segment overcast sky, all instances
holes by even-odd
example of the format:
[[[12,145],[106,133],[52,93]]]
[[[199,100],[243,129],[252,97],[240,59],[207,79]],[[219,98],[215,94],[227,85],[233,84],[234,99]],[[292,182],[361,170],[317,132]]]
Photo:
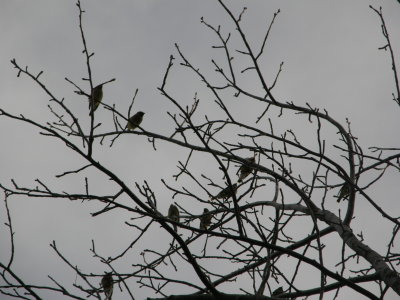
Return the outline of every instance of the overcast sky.
[[[274,13],[281,10],[270,35],[262,64],[267,79],[271,81],[284,60],[284,70],[274,91],[276,98],[327,109],[334,118],[343,124],[348,117],[353,132],[361,146],[399,147],[400,108],[391,100],[395,87],[388,53],[377,49],[386,44],[381,33],[379,18],[368,6],[382,7],[396,57],[400,62],[400,5],[396,0],[378,1],[257,1],[226,1],[236,15],[246,6],[247,10],[242,23],[251,43],[258,48]],[[104,101],[127,110],[135,90],[140,89],[133,110],[146,112],[142,126],[150,131],[168,134],[175,127],[165,112],[175,110],[158,91],[170,54],[178,57],[173,43],[178,43],[187,58],[207,74],[213,74],[212,58],[223,58],[217,50],[210,47],[217,42],[216,36],[199,21],[202,16],[213,25],[222,25],[222,33],[235,32],[232,22],[215,0],[130,0],[83,0],[85,31],[89,48],[95,52],[92,62],[94,84],[117,78],[104,88]],[[63,98],[80,118],[87,116],[87,106],[64,78],[69,77],[88,91],[88,85],[80,79],[87,75],[78,25],[78,10],[73,0],[1,0],[0,5],[1,46],[0,51],[0,107],[11,112],[21,114],[44,123],[52,118],[47,109],[48,97],[27,77],[17,78],[10,61],[14,57],[21,66],[28,65],[31,72],[45,71],[40,78],[57,97]],[[53,239],[63,253],[86,272],[102,273],[105,267],[90,254],[91,240],[95,240],[98,251],[106,257],[124,249],[132,238],[132,229],[123,225],[130,218],[126,213],[114,212],[93,219],[89,214],[101,207],[92,204],[50,199],[31,199],[12,197],[9,204],[16,234],[16,255],[13,270],[29,283],[49,283],[48,273],[61,282],[74,283],[75,276],[50,248]],[[0,135],[2,142],[0,149],[0,183],[9,184],[12,178],[22,185],[36,186],[35,179],[40,178],[59,190],[84,192],[83,175],[54,181],[54,175],[82,166],[82,161],[61,143],[39,135],[36,129],[0,117]],[[95,150],[96,158],[116,172],[133,188],[135,182],[149,181],[160,198],[159,209],[165,212],[172,201],[160,183],[161,177],[172,182],[171,176],[176,173],[176,163],[187,151],[159,142],[160,150],[155,152],[146,138],[135,136],[131,140],[123,136],[113,148]],[[210,97],[201,83],[188,73],[177,68],[171,75],[170,91],[189,106],[196,90],[202,98]],[[398,177],[392,171],[370,192],[385,210],[400,212]],[[362,230],[369,246],[382,252],[387,241],[378,239],[382,230],[390,230],[391,226],[376,228],[368,219],[369,209],[361,207],[356,230]],[[109,188],[105,177],[90,177],[92,173],[87,172],[92,189],[105,194],[116,192],[116,187]],[[233,106],[234,113],[254,118],[260,112],[237,101]],[[9,252],[6,226],[1,226],[0,259],[5,261]],[[106,127],[112,129],[108,112],[99,109],[96,116]],[[136,300],[152,296],[131,281]],[[200,112],[218,115],[210,99],[209,104],[201,107]],[[128,264],[140,262],[141,248],[130,253],[132,260]],[[241,83],[250,89],[260,87],[244,77]],[[117,289],[113,300],[124,299],[123,294]],[[115,266],[123,272],[129,272],[122,263]],[[286,129],[297,124],[287,119]],[[2,205],[0,218],[5,221],[5,211]],[[355,299],[363,299],[360,295],[350,294]],[[155,244],[149,238],[147,246]],[[199,169],[205,162],[199,161]],[[60,296],[51,299],[64,299]]]

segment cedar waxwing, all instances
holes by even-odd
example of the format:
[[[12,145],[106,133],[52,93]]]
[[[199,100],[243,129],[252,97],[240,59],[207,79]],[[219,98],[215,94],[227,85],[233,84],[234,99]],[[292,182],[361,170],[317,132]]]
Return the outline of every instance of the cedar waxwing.
[[[179,222],[179,212],[178,207],[173,204],[171,204],[168,211],[168,218],[172,221]],[[175,224],[173,224],[175,232],[177,232],[177,225]]]
[[[203,230],[207,230],[211,223],[212,218],[212,214],[206,214],[210,212],[209,211],[207,208],[204,208],[203,214],[200,218],[200,229]]]
[[[228,186],[224,189],[220,191],[217,195],[217,196],[210,198],[213,199],[221,199],[226,200],[233,196],[234,193],[235,195],[237,191],[237,185],[236,183],[232,185],[232,190],[230,186]],[[233,190],[233,193],[232,192]]]
[[[336,197],[338,197],[337,202],[340,202],[342,198],[343,199],[347,199],[350,193],[350,185],[348,183],[344,183],[339,192],[339,195]]]
[[[113,291],[113,281],[112,274],[111,272],[107,272],[103,277],[101,281],[101,284],[103,288],[105,295],[105,300],[111,300],[112,295]]]
[[[127,121],[127,126],[128,130],[133,130],[137,128],[141,123],[143,119],[144,113],[145,112],[140,111],[138,112],[129,118],[128,123]]]
[[[93,88],[92,94],[89,100],[89,105],[90,113],[94,112],[97,109],[101,102],[103,97],[103,84],[100,84]],[[93,109],[92,107],[93,105]]]
[[[239,177],[238,182],[244,181],[243,180],[243,179],[252,173],[253,170],[254,169],[244,164],[239,168]],[[255,162],[255,155],[254,157],[246,158],[246,159],[248,162],[253,163]]]

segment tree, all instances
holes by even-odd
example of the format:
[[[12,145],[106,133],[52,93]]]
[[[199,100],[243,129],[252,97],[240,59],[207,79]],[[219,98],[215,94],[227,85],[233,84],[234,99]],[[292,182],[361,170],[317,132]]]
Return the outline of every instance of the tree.
[[[211,61],[215,72],[204,71],[192,62],[178,44],[166,64],[158,90],[172,106],[172,111],[167,112],[173,123],[165,133],[150,131],[146,122],[147,111],[143,123],[133,130],[128,130],[127,122],[138,110],[135,102],[140,95],[137,89],[129,106],[109,103],[105,97],[93,114],[89,107],[95,87],[102,83],[104,91],[116,79],[110,78],[95,84],[91,51],[84,26],[85,12],[78,0],[79,25],[84,51],[86,74],[82,82],[71,78],[65,78],[80,100],[78,107],[66,98],[58,98],[42,79],[43,72],[33,72],[13,58],[11,62],[19,76],[29,77],[49,98],[50,121],[38,120],[1,109],[1,117],[32,126],[43,136],[60,142],[77,157],[76,164],[54,175],[59,181],[36,179],[36,186],[20,184],[17,180],[1,184],[4,194],[10,245],[9,258],[0,262],[2,281],[0,290],[3,294],[28,299],[41,299],[50,292],[74,299],[104,298],[102,287],[110,284],[102,279],[106,272],[111,272],[114,282],[114,298],[118,286],[126,298],[135,298],[136,287],[146,288],[150,297],[178,299],[272,299],[330,295],[337,296],[349,290],[363,298],[380,299],[388,293],[400,295],[399,255],[395,250],[400,220],[396,213],[385,209],[385,193],[372,197],[369,190],[400,169],[400,149],[376,146],[365,149],[351,130],[350,120],[342,124],[325,110],[300,101],[286,99],[275,94],[283,68],[283,62],[276,71],[263,69],[269,37],[281,10],[274,13],[264,35],[256,47],[244,29],[246,7],[237,14],[222,1],[218,2],[232,25],[228,32],[204,18],[200,22],[218,39],[214,47],[220,57]],[[97,220],[116,213],[130,232],[130,239],[106,255],[93,238],[90,254],[102,264],[102,270],[96,271],[82,267],[53,241],[50,246],[77,278],[72,282],[61,282],[49,275],[50,283],[32,284],[25,281],[23,275],[14,271],[15,249],[13,211],[9,209],[10,202],[21,197],[70,201],[91,207],[91,217]],[[157,154],[165,147],[175,147],[183,156],[177,163],[177,171],[166,179],[162,177],[160,168],[152,161],[143,162],[143,169],[131,170],[130,162],[142,159],[132,143],[132,157],[124,158],[128,171],[126,177],[113,167],[113,158],[101,156],[101,151],[118,155],[119,148],[128,138],[134,141],[147,139]],[[382,232],[387,241],[387,247],[368,244],[359,226],[358,218],[368,221],[372,216],[355,213],[364,206],[373,210],[374,222],[389,224],[394,230]],[[381,49],[389,51],[395,84],[394,107],[400,106],[400,92],[394,52],[381,9],[371,8],[380,18],[385,44]],[[174,72],[188,72],[189,80],[197,80],[198,90],[190,103],[181,94],[184,84],[175,80]],[[146,179],[142,184],[134,177],[150,168],[153,177],[162,182],[162,194]],[[234,108],[239,102],[255,107],[258,114],[255,119]],[[180,217],[168,217],[166,208],[176,204]],[[120,232],[108,231],[105,226],[103,236],[107,242]],[[148,239],[153,240],[150,247],[144,245]],[[141,256],[131,255],[141,248]],[[101,111],[108,117],[99,120]],[[66,184],[71,176],[75,184]]]

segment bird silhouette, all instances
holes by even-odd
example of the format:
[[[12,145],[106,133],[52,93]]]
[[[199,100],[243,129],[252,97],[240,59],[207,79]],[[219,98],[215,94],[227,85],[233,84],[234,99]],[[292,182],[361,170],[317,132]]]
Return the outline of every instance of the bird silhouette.
[[[252,173],[253,170],[254,169],[249,166],[245,164],[243,164],[239,169],[239,177],[238,182],[241,182],[245,178]],[[255,161],[255,156],[245,159],[250,163],[254,163]]]
[[[139,111],[128,119],[127,126],[128,130],[133,130],[137,128],[141,123],[143,121],[143,117],[145,113],[141,111]]]
[[[107,300],[111,300],[111,299],[113,292],[113,281],[112,274],[113,273],[109,272],[102,277],[101,284],[103,288],[105,295],[105,299]]]
[[[236,183],[231,186],[228,186],[219,192],[215,197],[211,197],[211,199],[221,199],[226,200],[233,196],[237,191],[237,185]]]
[[[350,186],[347,182],[343,184],[341,188],[337,197],[338,197],[337,202],[339,202],[343,199],[347,199],[349,197],[350,191]]]
[[[168,211],[168,218],[172,221],[179,223],[179,217],[180,219],[178,207],[173,204],[171,204]],[[177,232],[177,225],[173,223],[174,231]]]
[[[208,214],[209,212],[210,211],[206,208],[204,208],[203,214],[200,218],[200,229],[203,230],[207,230],[211,223],[212,217],[213,217],[212,214]]]
[[[89,104],[90,114],[91,114],[97,109],[101,102],[103,98],[103,84],[99,84],[94,88],[93,89],[91,96],[89,100]]]

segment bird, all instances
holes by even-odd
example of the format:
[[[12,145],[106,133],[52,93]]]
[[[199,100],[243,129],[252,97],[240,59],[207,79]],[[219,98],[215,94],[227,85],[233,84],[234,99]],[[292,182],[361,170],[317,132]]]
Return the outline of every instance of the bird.
[[[282,287],[278,287],[278,288],[274,290],[271,296],[277,296],[283,293],[283,289]]]
[[[171,204],[168,211],[168,218],[172,221],[179,223],[179,211],[177,207],[173,204]],[[173,224],[174,228],[174,231],[177,232],[177,225],[175,224]]]
[[[111,272],[107,272],[102,278],[101,283],[102,286],[105,294],[105,299],[107,300],[111,300],[112,295],[113,291],[113,281],[112,274]]]
[[[211,198],[214,199],[221,199],[225,200],[230,198],[231,197],[235,194],[236,194],[237,190],[237,185],[236,183],[231,186],[228,186],[222,190],[214,197]]]
[[[346,181],[342,186],[337,197],[338,197],[337,202],[340,202],[342,198],[343,199],[347,199],[350,193],[350,186]]]
[[[94,112],[97,109],[101,102],[103,98],[103,84],[100,84],[93,88],[91,96],[89,100],[89,104],[90,114]]]
[[[241,182],[245,178],[252,173],[253,170],[254,169],[249,166],[245,164],[242,164],[238,171],[239,173],[239,177],[238,182]],[[255,156],[245,159],[250,163],[255,163]]]
[[[203,214],[200,218],[200,229],[203,230],[207,230],[211,223],[212,218],[212,214],[208,214],[209,212],[210,211],[206,208],[204,208]]]
[[[127,126],[128,130],[133,130],[137,128],[141,123],[143,119],[143,117],[145,113],[141,111],[139,111],[128,119]]]

